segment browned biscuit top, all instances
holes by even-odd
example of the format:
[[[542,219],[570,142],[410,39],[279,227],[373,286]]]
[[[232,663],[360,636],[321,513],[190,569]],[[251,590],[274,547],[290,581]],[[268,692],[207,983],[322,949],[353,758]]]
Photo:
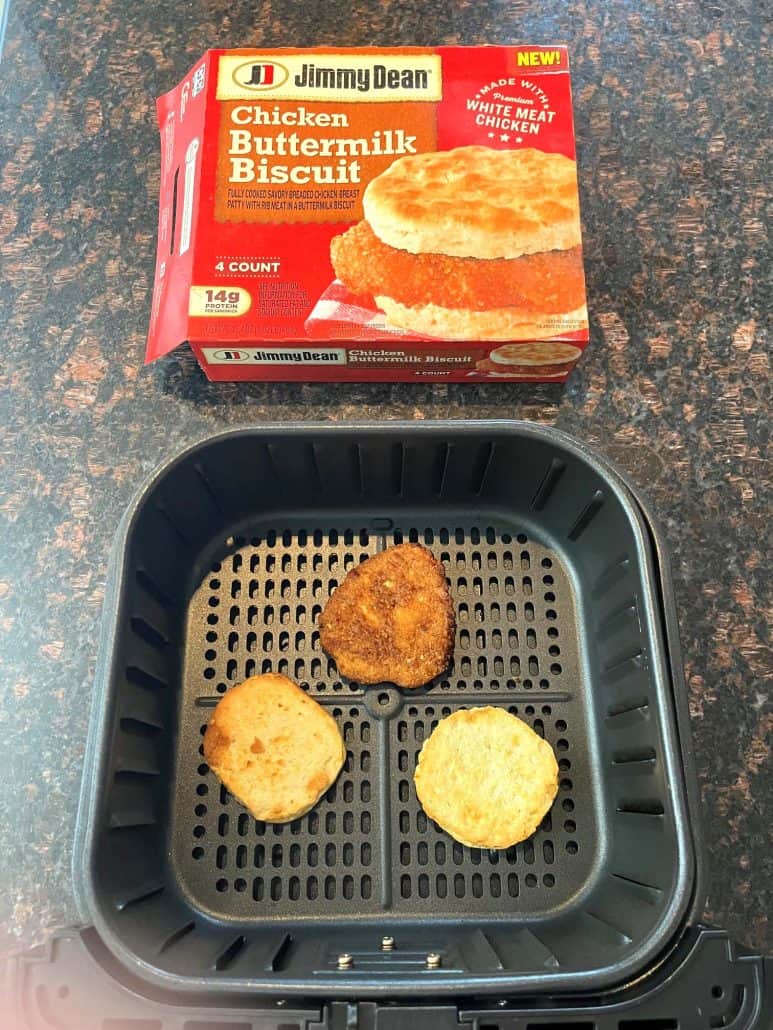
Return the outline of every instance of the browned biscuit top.
[[[311,808],[334,781],[342,768],[346,753],[339,727],[329,713],[287,677],[270,673],[250,678],[229,690],[215,708],[204,736],[203,751],[205,760],[227,788],[257,819],[275,822],[286,822],[301,816]]]
[[[369,183],[363,198],[364,215],[378,237],[390,246],[414,253],[433,253],[464,257],[491,258],[513,258],[545,251],[569,249],[581,245],[576,163],[565,155],[545,153],[536,149],[496,150],[480,146],[467,146],[452,150],[402,157]]]

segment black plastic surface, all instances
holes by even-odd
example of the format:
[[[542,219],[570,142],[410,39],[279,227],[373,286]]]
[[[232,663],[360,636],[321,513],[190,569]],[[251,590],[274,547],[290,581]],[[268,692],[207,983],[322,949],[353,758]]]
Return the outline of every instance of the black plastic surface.
[[[63,933],[43,948],[14,956],[0,972],[4,1000],[4,1026],[9,1030],[148,1030],[422,1030],[545,1030],[558,1027],[575,1030],[768,1030],[773,1020],[773,963],[734,946],[722,931],[699,928],[688,933],[670,960],[648,977],[618,993],[584,1000],[572,999],[495,999],[483,1005],[467,998],[454,1002],[409,1001],[399,1005],[375,1002],[322,1004],[302,1000],[290,1003],[236,997],[227,1009],[212,1009],[196,998],[142,993],[146,985],[130,980],[92,931]]]
[[[562,435],[520,423],[295,428],[236,432],[204,442],[158,473],[127,518],[114,574],[82,815],[85,905],[108,946],[137,974],[187,990],[329,993],[567,990],[619,982],[668,947],[691,900],[694,869],[653,551],[646,526],[626,488],[604,464]],[[550,740],[563,767],[560,797],[538,835],[509,852],[489,854],[461,847],[423,817],[411,784],[416,752],[435,721],[459,706],[482,703],[510,706]],[[424,541],[444,561],[459,616],[454,667],[430,688],[404,694],[390,686],[361,689],[342,681],[319,647],[314,623],[324,601],[354,562],[400,538]],[[215,781],[199,756],[200,733],[212,706],[230,684],[271,667],[298,680],[339,719],[350,752],[343,775],[314,812],[284,828],[255,824]],[[391,954],[378,949],[384,933],[399,941]],[[425,968],[429,951],[442,955],[439,970]],[[342,951],[354,957],[350,970],[336,968]]]

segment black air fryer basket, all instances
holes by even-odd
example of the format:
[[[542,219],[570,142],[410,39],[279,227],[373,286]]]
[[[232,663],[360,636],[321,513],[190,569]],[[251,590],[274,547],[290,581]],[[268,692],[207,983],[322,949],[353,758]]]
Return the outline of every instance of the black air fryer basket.
[[[113,567],[80,820],[77,870],[91,930],[79,941],[92,963],[145,999],[216,1008],[225,1028],[248,1003],[289,1026],[424,1026],[508,1027],[517,1013],[558,1014],[640,1011],[643,997],[665,999],[689,955],[702,1026],[735,1026],[762,993],[763,964],[740,967],[723,936],[701,934],[694,925],[703,901],[689,740],[670,585],[656,529],[631,490],[603,460],[563,434],[521,422],[279,426],[228,432],[193,447],[156,473],[125,518]],[[550,742],[560,763],[560,790],[553,808],[532,838],[504,852],[465,848],[427,819],[416,798],[412,775],[420,745],[440,719],[462,707],[492,704],[517,714]],[[401,540],[422,542],[444,563],[458,617],[453,664],[445,675],[418,692],[344,682],[319,645],[317,617],[330,594],[357,562]],[[230,685],[270,669],[298,681],[339,723],[348,749],[344,771],[319,804],[302,818],[284,826],[258,823],[231,797],[204,763],[200,741],[213,707]],[[749,979],[740,1000],[721,979],[737,965]]]

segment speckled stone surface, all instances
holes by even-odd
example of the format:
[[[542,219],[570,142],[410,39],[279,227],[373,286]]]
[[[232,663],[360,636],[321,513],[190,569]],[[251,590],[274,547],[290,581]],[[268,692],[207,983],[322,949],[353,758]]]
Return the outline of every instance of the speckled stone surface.
[[[120,515],[143,476],[179,447],[216,429],[269,419],[522,417],[561,427],[600,447],[643,489],[664,524],[672,555],[712,878],[707,917],[748,945],[770,950],[771,824],[769,593],[768,359],[766,349],[765,161],[771,158],[765,116],[765,6],[754,2],[524,2],[268,2],[36,2],[14,0],[0,70],[0,323],[3,329],[0,381],[0,781],[0,916],[2,948],[35,941],[78,918],[71,889],[71,851],[108,551]],[[185,350],[142,369],[154,250],[159,165],[153,99],[176,82],[207,45],[487,42],[568,42],[573,68],[592,345],[567,388],[510,386],[209,385]]]

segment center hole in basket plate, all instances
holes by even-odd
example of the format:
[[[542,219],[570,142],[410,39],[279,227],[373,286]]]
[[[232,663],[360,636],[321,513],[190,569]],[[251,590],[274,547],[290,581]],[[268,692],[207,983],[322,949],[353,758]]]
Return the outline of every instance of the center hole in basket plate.
[[[569,579],[557,555],[516,528],[470,522],[401,524],[396,519],[388,528],[385,523],[255,527],[233,540],[206,571],[190,604],[173,813],[173,847],[188,896],[219,918],[241,922],[318,916],[323,907],[325,914],[382,920],[385,911],[424,918],[430,915],[504,917],[513,910],[537,916],[565,902],[583,888],[592,869],[595,819],[587,757],[586,718],[577,687],[580,681],[574,601]],[[550,743],[563,765],[561,788],[554,808],[531,839],[505,851],[465,848],[429,820],[418,803],[412,779],[419,751],[436,724],[454,711],[479,704],[498,705],[519,716]],[[201,761],[201,734],[220,695],[247,676],[270,671],[287,675],[323,705],[340,726],[348,754],[340,777],[310,813],[287,825],[256,823]],[[454,657],[447,671],[433,683],[416,690],[402,690],[389,682],[366,687],[344,679],[320,645],[317,624],[325,603],[350,569],[388,546],[405,542],[424,543],[445,566],[457,618]],[[537,589],[538,575],[549,569],[550,599]]]

